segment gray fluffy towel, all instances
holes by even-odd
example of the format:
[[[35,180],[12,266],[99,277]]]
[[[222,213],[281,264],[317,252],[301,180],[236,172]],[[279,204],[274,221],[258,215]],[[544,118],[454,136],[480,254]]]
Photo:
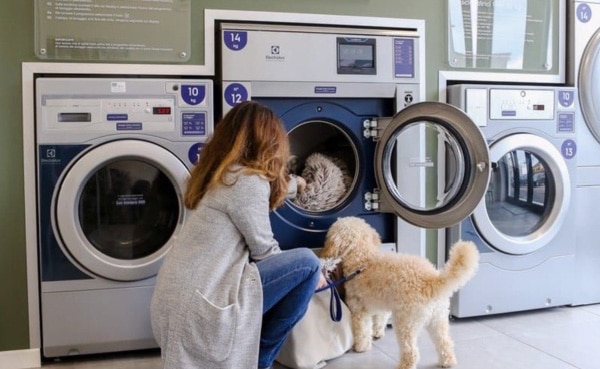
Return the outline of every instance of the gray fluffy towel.
[[[304,209],[311,211],[319,211],[328,210],[334,207],[342,198],[346,193],[351,183],[352,179],[345,165],[341,160],[318,153],[313,153],[306,159],[301,176],[305,179],[307,184],[305,190],[297,195],[293,202]]]

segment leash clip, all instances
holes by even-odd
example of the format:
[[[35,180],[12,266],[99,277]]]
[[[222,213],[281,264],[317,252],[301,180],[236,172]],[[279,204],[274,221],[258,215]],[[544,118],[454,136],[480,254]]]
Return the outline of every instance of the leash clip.
[[[348,281],[354,278],[358,275],[364,271],[365,267],[361,267],[350,274],[348,276],[344,277],[343,276],[343,280],[345,277],[345,281]]]

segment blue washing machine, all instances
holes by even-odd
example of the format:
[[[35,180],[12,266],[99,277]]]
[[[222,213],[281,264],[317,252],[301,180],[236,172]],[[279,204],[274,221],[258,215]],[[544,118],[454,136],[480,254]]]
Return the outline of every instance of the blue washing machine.
[[[375,173],[371,168],[374,162],[375,142],[363,135],[363,121],[376,117],[392,116],[394,112],[394,101],[390,99],[300,99],[254,98],[272,108],[280,117],[287,128],[292,152],[300,162],[304,162],[308,156],[316,152],[340,159],[345,164],[352,179],[352,184],[346,194],[330,206],[316,210],[306,209],[289,201],[282,207],[274,211],[271,216],[271,222],[281,247],[285,249],[303,246],[315,248],[322,247],[327,230],[338,217],[353,215],[363,218],[378,231],[384,243],[393,243],[395,239],[394,214],[368,211],[365,207],[364,194],[377,187]],[[296,174],[300,174],[300,170],[296,170]]]
[[[189,174],[189,169],[197,159],[201,147],[213,130],[212,81],[202,80],[107,78],[62,78],[45,77],[36,79],[37,224],[38,238],[36,253],[39,266],[41,349],[44,357],[55,357],[158,347],[151,331],[149,307],[157,272],[187,216],[183,201],[184,183]]]
[[[323,246],[327,230],[338,217],[356,216],[364,219],[379,232],[385,249],[403,251],[398,246],[397,216],[419,227],[437,228],[456,223],[471,213],[486,188],[489,173],[487,169],[487,149],[480,133],[461,111],[439,103],[425,102],[408,106],[394,115],[394,101],[390,99],[357,98],[353,99],[319,98],[271,98],[258,97],[252,98],[272,108],[281,118],[287,128],[292,152],[300,166],[292,171],[299,175],[307,157],[317,152],[340,160],[348,170],[351,180],[346,193],[336,202],[315,210],[289,200],[271,214],[273,231],[282,248],[306,247],[319,248]],[[427,187],[434,187],[428,198],[411,194],[420,176],[426,177]],[[372,122],[386,122],[384,130],[374,140],[368,128]],[[417,130],[432,141],[416,149],[413,145]],[[402,184],[402,178],[408,179],[408,186]],[[482,164],[484,169],[478,168],[477,163]]]
[[[442,228],[460,221],[471,212],[485,192],[489,175],[487,146],[480,131],[463,112],[449,105],[435,102],[419,102],[422,92],[421,63],[424,47],[418,30],[409,28],[381,29],[288,24],[220,23],[220,54],[217,63],[222,94],[223,115],[236,104],[246,100],[255,100],[267,105],[279,115],[287,129],[294,160],[289,171],[301,175],[308,157],[316,153],[325,155],[344,167],[349,179],[343,195],[323,207],[305,206],[294,200],[288,201],[271,215],[274,235],[284,249],[302,246],[314,248],[322,247],[327,230],[338,217],[357,216],[366,220],[381,234],[386,250],[423,254],[422,227]]]
[[[544,308],[571,304],[575,293],[574,276],[575,271],[576,207],[575,191],[577,147],[575,132],[576,89],[567,87],[513,86],[505,85],[457,85],[449,87],[449,101],[464,110],[480,127],[489,144],[492,173],[486,194],[469,218],[447,231],[448,250],[457,239],[471,240],[476,243],[481,254],[479,269],[474,278],[453,296],[451,314],[457,317],[468,317]]]

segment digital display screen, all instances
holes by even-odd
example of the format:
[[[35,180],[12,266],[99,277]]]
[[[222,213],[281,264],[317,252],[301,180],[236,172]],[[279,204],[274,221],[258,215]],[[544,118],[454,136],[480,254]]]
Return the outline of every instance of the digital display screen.
[[[153,107],[153,114],[156,115],[170,115],[171,113],[171,107]]]
[[[372,38],[352,37],[337,37],[337,70],[338,74],[349,74],[376,75],[376,39]]]
[[[534,104],[533,106],[533,110],[536,111],[544,111],[545,109],[545,105],[541,104]]]
[[[58,122],[67,122],[71,123],[80,122],[91,122],[91,113],[85,112],[65,112],[63,113],[58,113],[58,117],[57,118]]]
[[[365,68],[372,68],[374,65],[374,45],[368,44],[339,44],[339,66],[342,67]]]

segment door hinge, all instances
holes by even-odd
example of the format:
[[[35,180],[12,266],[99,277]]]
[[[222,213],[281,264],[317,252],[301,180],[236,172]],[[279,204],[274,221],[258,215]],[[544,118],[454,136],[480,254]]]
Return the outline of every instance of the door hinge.
[[[378,120],[375,118],[372,119],[364,119],[363,122],[363,136],[368,139],[371,138],[375,141],[379,140]]]
[[[367,211],[378,211],[380,203],[379,189],[376,189],[372,191],[374,192],[366,192],[364,195],[364,209]]]

